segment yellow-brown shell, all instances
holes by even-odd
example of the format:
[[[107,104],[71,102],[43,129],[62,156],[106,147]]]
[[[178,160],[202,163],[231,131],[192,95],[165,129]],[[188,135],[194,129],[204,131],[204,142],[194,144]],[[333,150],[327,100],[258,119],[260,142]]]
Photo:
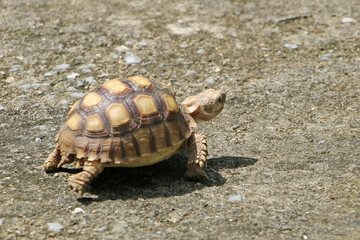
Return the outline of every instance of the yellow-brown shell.
[[[107,166],[122,166],[129,167],[149,165],[168,158],[179,150],[186,139],[190,136],[191,132],[182,110],[171,91],[143,77],[130,77],[126,79],[113,79],[106,82],[102,85],[93,89],[73,105],[69,112],[68,118],[57,136],[57,140],[62,154],[75,159],[82,159],[78,162],[99,160]]]

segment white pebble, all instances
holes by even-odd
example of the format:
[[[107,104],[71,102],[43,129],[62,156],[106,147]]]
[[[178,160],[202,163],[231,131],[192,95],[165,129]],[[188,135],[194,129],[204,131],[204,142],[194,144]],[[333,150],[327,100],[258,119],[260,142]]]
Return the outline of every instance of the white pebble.
[[[66,76],[68,78],[66,79],[72,80],[76,79],[79,75],[80,77],[80,74],[76,73],[71,73]]]
[[[47,129],[46,125],[40,125],[33,127],[36,129],[42,130],[46,130]]]
[[[125,45],[130,46],[134,45],[133,44],[133,42],[131,41],[127,41],[126,40]]]
[[[69,86],[68,91],[74,91],[74,92],[78,90],[74,87],[70,87]]]
[[[96,82],[96,80],[92,77],[87,77],[85,80],[86,83],[91,84]]]
[[[63,229],[65,228],[60,224],[58,223],[49,223],[47,224],[48,228],[49,231],[58,232]]]
[[[101,78],[105,78],[110,76],[110,74],[102,74],[97,77]]]
[[[319,56],[319,59],[323,61],[327,61],[330,60],[331,54],[332,53],[327,53],[329,54],[326,54]]]
[[[16,71],[23,70],[22,66],[19,65],[15,65],[11,67],[13,68],[10,69],[10,72],[15,72]]]
[[[129,51],[129,48],[123,45],[119,46],[114,49],[121,53]]]
[[[44,77],[49,77],[57,74],[58,72],[54,70],[47,72],[44,74]]]
[[[4,221],[4,219],[0,219],[0,227],[1,227]]]
[[[126,52],[124,60],[125,60],[125,61],[128,65],[133,64],[138,64],[142,62],[142,59],[138,57],[138,56],[131,52]]]
[[[193,74],[197,72],[193,70],[188,70],[186,73],[186,75],[192,75]]]
[[[340,21],[343,23],[356,23],[356,20],[352,18],[346,17],[345,17]]]
[[[55,66],[54,70],[65,70],[69,68],[70,66],[71,65],[65,63],[63,64],[62,64]]]
[[[196,29],[191,27],[187,27],[175,24],[168,24],[167,27],[168,31],[169,29],[171,33],[177,35],[188,36],[195,33],[198,30]]]
[[[145,42],[139,42],[138,45],[144,47],[148,46],[149,45]]]
[[[80,93],[76,92],[71,95],[71,96],[76,98],[80,98],[84,96],[85,94],[84,93]]]
[[[95,65],[93,64],[86,64],[88,65],[83,65],[79,67],[78,66],[78,70],[79,70],[84,73],[89,73],[93,71],[89,68],[95,67]]]
[[[197,51],[197,54],[204,54],[205,52],[205,50],[203,49],[201,49]]]
[[[294,50],[298,49],[298,45],[296,44],[285,44],[284,47]]]
[[[244,200],[243,199],[242,195],[238,194],[239,195],[233,195],[229,197],[228,201],[236,202],[240,202]]]
[[[84,213],[85,211],[81,208],[75,208],[73,212],[71,213],[76,214]]]
[[[114,53],[110,53],[109,57],[110,55],[110,58],[116,59],[119,59],[120,57],[118,54],[113,52]]]
[[[68,100],[63,99],[59,102],[61,103],[59,104],[66,105],[70,102]]]
[[[5,110],[7,109],[0,104],[0,110]]]
[[[205,82],[209,84],[214,84],[215,82],[215,78],[211,77],[209,77],[205,79]]]

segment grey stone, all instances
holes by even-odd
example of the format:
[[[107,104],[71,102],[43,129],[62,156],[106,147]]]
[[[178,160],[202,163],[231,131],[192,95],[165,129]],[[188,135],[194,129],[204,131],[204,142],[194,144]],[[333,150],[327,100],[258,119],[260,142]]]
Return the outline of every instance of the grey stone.
[[[59,232],[65,228],[60,224],[55,222],[51,223],[48,223],[47,226],[49,231],[54,232]]]

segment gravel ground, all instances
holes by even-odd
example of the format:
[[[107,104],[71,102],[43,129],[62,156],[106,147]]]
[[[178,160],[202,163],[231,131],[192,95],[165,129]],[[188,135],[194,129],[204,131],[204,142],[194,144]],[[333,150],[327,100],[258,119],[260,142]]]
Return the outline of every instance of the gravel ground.
[[[1,0],[0,6],[0,239],[46,239],[52,237],[58,239],[360,239],[360,11],[360,0],[313,0],[291,1],[263,0],[182,1],[146,0],[123,1],[117,0],[96,1],[84,0]],[[177,93],[178,100],[207,88],[221,89],[227,92],[228,101],[223,113],[211,122],[200,125],[198,131],[208,136],[210,155],[207,172],[210,179],[202,184],[185,181],[186,159],[182,153],[166,161],[146,168],[128,169],[108,168],[92,183],[90,191],[83,200],[70,193],[66,180],[68,176],[79,171],[72,166],[52,174],[45,173],[41,165],[54,146],[54,138],[65,119],[70,106],[90,88],[114,77],[141,75],[168,85]]]

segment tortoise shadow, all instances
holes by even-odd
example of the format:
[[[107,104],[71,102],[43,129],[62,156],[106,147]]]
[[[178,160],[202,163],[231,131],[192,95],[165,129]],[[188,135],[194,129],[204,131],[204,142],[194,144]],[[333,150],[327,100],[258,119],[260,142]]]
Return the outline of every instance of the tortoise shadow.
[[[224,169],[244,167],[256,164],[258,160],[253,158],[230,156],[226,156],[208,159],[208,166],[206,171],[210,179],[201,182],[194,182],[186,180],[185,176],[187,160],[184,156],[178,154],[167,160],[151,166],[136,168],[105,168],[101,174],[92,181],[90,188],[90,194],[98,196],[96,197],[87,197],[79,198],[78,201],[86,205],[97,202],[120,199],[124,200],[129,199],[167,197],[178,196],[207,187],[220,186],[225,184],[226,180],[219,172],[220,169]]]

